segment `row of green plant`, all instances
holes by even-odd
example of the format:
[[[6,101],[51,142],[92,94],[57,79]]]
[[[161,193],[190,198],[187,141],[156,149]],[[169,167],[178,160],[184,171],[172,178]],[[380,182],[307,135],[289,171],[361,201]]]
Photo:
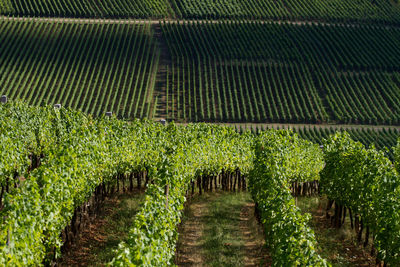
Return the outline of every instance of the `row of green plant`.
[[[335,202],[336,206],[348,208],[356,218],[361,218],[361,229],[357,229],[360,241],[363,228],[367,228],[366,241],[371,233],[374,247],[377,252],[377,259],[395,267],[400,261],[400,179],[399,174],[395,169],[392,162],[380,152],[373,147],[367,149],[361,143],[353,141],[347,133],[338,133],[329,137],[324,143],[324,157],[326,165],[321,173],[321,178],[320,182],[323,193],[331,200]],[[335,213],[336,217],[340,218],[340,214],[343,209],[339,209],[339,214]]]
[[[400,59],[397,47],[400,43],[400,35],[397,29],[365,27],[320,26],[246,22],[203,22],[161,23],[162,30],[172,56],[172,62],[168,69],[166,99],[154,96],[160,53],[150,24],[112,24],[108,23],[86,24],[38,22],[34,20],[14,21],[3,19],[0,23],[1,54],[0,65],[2,88],[0,92],[14,99],[19,98],[31,104],[45,104],[58,103],[99,116],[108,110],[115,113],[121,118],[150,118],[165,113],[168,119],[188,121],[205,121],[300,122],[317,123],[322,122],[376,124],[398,124],[400,120],[400,76],[398,72]],[[360,49],[360,43],[366,44],[365,49]]]
[[[151,117],[153,113],[150,108],[153,97],[159,54],[150,24],[115,24],[107,23],[85,24],[77,24],[61,22],[16,21],[0,20],[1,55],[0,59],[1,85],[0,93],[6,95],[12,99],[21,99],[30,104],[38,105],[59,103],[66,107],[71,107],[98,116],[108,111],[116,113],[120,118]]]
[[[263,0],[241,0],[233,1],[211,0],[173,0],[169,1],[163,0],[148,0],[144,1],[132,0],[105,1],[99,2],[68,0],[64,1],[44,0],[31,0],[27,1],[15,0],[1,0],[0,5],[0,13],[10,15],[37,16],[56,16],[87,17],[148,18],[162,18],[173,17],[192,19],[227,19],[231,18],[240,19],[262,19],[285,20],[307,20],[330,21],[349,23],[358,22],[384,24],[399,24],[400,20],[399,12],[400,8],[398,3],[388,0],[378,1],[362,0],[355,2],[350,2],[343,0],[318,1],[314,0],[287,0],[283,1]]]
[[[375,1],[363,0],[357,1],[331,0],[327,1],[307,0],[302,0],[298,1],[294,0],[288,0],[284,2],[286,7],[290,12],[290,19],[308,19],[313,20],[336,21],[346,23],[350,23],[362,21],[366,23],[398,24],[400,20],[399,13],[400,6],[398,1]]]
[[[293,122],[326,122],[368,124],[398,124],[400,120],[399,66],[400,56],[395,47],[400,44],[400,32],[396,29],[388,29],[368,27],[358,27],[284,24],[253,22],[185,22],[162,22],[162,29],[172,56],[171,71],[167,72],[168,92],[166,116],[171,119],[189,121],[212,121]]]
[[[317,145],[313,145],[311,142],[300,139],[289,131],[282,130],[278,131],[270,130],[260,134],[255,140],[255,154],[254,169],[250,172],[249,181],[249,188],[258,210],[260,220],[264,226],[267,243],[271,250],[273,262],[273,266],[331,266],[315,252],[317,243],[313,231],[309,228],[308,223],[310,216],[302,213],[296,205],[290,189],[293,182],[312,182],[319,179],[319,172],[324,168],[323,156],[322,152]]]
[[[198,1],[192,0],[171,0],[172,5],[176,11],[176,15],[183,18],[196,19],[204,18],[213,19],[243,18],[260,19],[266,18],[273,19],[289,19],[290,13],[283,2],[268,0],[257,1],[253,0],[248,1],[244,0],[232,1],[223,1],[219,0],[215,1],[207,0],[202,0]]]
[[[166,149],[163,161],[157,167],[157,172],[153,173],[155,183],[149,186],[146,192],[146,202],[138,213],[131,229],[128,241],[119,245],[118,253],[111,264],[118,266],[170,266],[173,262],[177,237],[177,227],[180,222],[188,189],[191,182],[204,175],[215,176],[223,172],[233,172],[238,170],[244,175],[249,172],[252,165],[252,159],[251,140],[248,135],[241,136],[232,129],[202,124],[191,124],[185,127],[179,127],[172,124],[167,126],[167,130],[171,135],[171,142]]]
[[[303,63],[315,69],[322,67],[330,69],[347,70],[399,70],[400,53],[396,50],[400,42],[400,32],[397,28],[368,26],[325,25],[317,23],[309,24],[284,23],[239,20],[227,21],[183,21],[176,22],[165,22],[161,24],[165,28],[164,35],[169,42],[170,50],[174,57],[182,57],[186,56],[195,61],[198,56],[202,58],[220,56],[225,59],[240,59],[265,60],[279,62],[286,62]]]
[[[43,154],[39,165],[29,171],[20,166],[30,165],[26,155],[22,155],[18,165],[1,167],[8,172],[1,175],[2,187],[7,179],[13,179],[3,198],[3,203],[0,209],[0,266],[36,266],[50,263],[60,255],[60,248],[65,240],[61,234],[64,229],[69,226],[76,210],[84,204],[99,188],[118,183],[118,177],[148,168],[152,169],[161,159],[160,147],[164,144],[165,129],[159,124],[136,121],[129,123],[112,118],[95,119],[80,112],[63,109],[45,108],[37,109],[11,102],[1,107],[1,114],[12,114],[19,123],[11,129],[6,127],[2,128],[10,137],[10,142],[21,143],[20,147],[30,149],[31,134],[28,130],[25,136],[12,136],[13,129],[24,129],[32,124],[31,117],[38,125],[38,133],[32,138],[40,138],[36,143],[47,148],[39,151]],[[2,162],[13,162],[15,154],[4,154],[2,150]]]
[[[359,141],[367,147],[374,145],[378,150],[382,150],[389,158],[393,159],[393,152],[392,148],[396,145],[398,140],[400,136],[400,131],[396,129],[386,128],[379,129],[361,128],[337,128],[333,127],[327,128],[323,128],[307,127],[309,128],[304,127],[304,128],[293,129],[302,138],[318,144],[322,145],[324,139],[328,139],[330,135],[332,135],[338,131],[346,131],[354,141]]]
[[[252,0],[248,1],[242,0],[228,2],[220,0],[215,1],[209,0],[175,0],[172,2],[177,14],[184,18],[206,18],[210,19],[233,18],[262,19],[289,20],[306,20],[335,21],[347,23],[357,22],[398,24],[400,20],[399,12],[400,8],[398,4],[391,1],[373,1],[363,0],[355,2],[340,0],[319,1],[315,0],[290,0],[280,1],[264,0],[258,1]]]
[[[326,90],[326,100],[331,111],[331,115],[335,121],[340,121],[346,123],[383,124],[398,124],[399,120],[400,108],[397,101],[399,101],[399,85],[395,83],[395,74],[378,72],[362,73],[357,74],[341,73],[334,71],[333,73],[323,72],[319,73],[317,77],[317,87]],[[341,88],[341,90],[336,89]]]
[[[235,60],[224,61],[207,59],[198,64],[186,59],[178,59],[176,65],[173,62],[172,71],[168,73],[168,100],[166,112],[168,119],[189,121],[234,122],[304,122],[311,123],[332,122],[350,124],[377,124],[397,125],[400,119],[399,92],[399,85],[394,82],[395,75],[391,73],[372,72],[349,75],[346,73],[312,72],[304,65],[291,64],[287,66],[276,64],[257,63],[251,61],[239,62]]]
[[[0,105],[2,152],[1,178],[2,192],[9,182],[0,210],[0,266],[18,266],[50,264],[60,255],[60,248],[65,240],[60,233],[69,225],[77,209],[87,202],[102,187],[113,187],[118,184],[119,177],[145,170],[149,179],[144,203],[132,224],[128,240],[120,245],[111,264],[118,266],[166,266],[172,264],[177,236],[177,230],[190,184],[200,177],[213,177],[221,173],[238,172],[249,177],[248,184],[265,230],[275,266],[329,266],[315,251],[316,241],[313,233],[307,225],[310,215],[303,215],[295,205],[290,186],[294,183],[314,182],[319,179],[319,174],[322,169],[321,188],[328,197],[352,209],[372,231],[379,260],[392,264],[398,263],[400,233],[399,218],[399,177],[393,166],[392,162],[374,148],[366,149],[359,143],[355,142],[346,134],[335,134],[324,142],[324,153],[315,145],[286,130],[268,130],[255,137],[249,133],[241,135],[231,128],[202,124],[191,124],[187,126],[178,126],[172,123],[166,126],[157,123],[133,121],[126,122],[110,117],[94,119],[80,112],[64,109],[30,107],[17,101]],[[399,162],[400,142],[394,152],[397,167]],[[32,164],[35,160],[40,159],[40,163]]]
[[[12,16],[35,16],[58,17],[77,17],[84,18],[88,17],[105,18],[157,18],[174,16],[174,13],[170,5],[167,1],[159,0],[124,0],[95,2],[86,0],[82,1],[74,0],[55,1],[51,0],[31,0],[27,1],[15,0],[0,1],[0,14]]]
[[[282,129],[289,129],[298,134],[300,138],[311,141],[316,144],[322,145],[325,139],[327,139],[337,131],[341,132],[346,131],[353,140],[360,142],[367,147],[374,145],[379,150],[383,151],[390,159],[394,159],[393,147],[394,149],[400,136],[400,130],[396,128],[385,128],[385,127],[373,129],[367,128],[338,127],[333,125],[328,127],[312,126],[308,125],[308,126],[295,127],[287,125],[277,126],[249,125],[244,127],[235,125],[234,127],[239,133],[243,133],[246,131],[250,131],[255,134],[259,134],[263,131],[273,128],[277,130]]]
[[[397,145],[394,149],[394,163],[399,173],[400,171],[400,138],[399,141]]]
[[[265,227],[267,240],[272,252],[274,266],[330,266],[327,262],[319,257],[315,252],[316,242],[314,235],[308,226],[309,215],[302,215],[300,211],[296,206],[289,187],[295,182],[301,183],[319,181],[319,173],[324,167],[323,154],[318,146],[299,138],[290,132],[270,130],[259,135],[254,146],[246,133],[241,141],[232,146],[232,140],[239,138],[229,131],[224,134],[220,132],[221,128],[202,125],[189,125],[189,132],[196,133],[200,128],[205,135],[201,136],[197,133],[197,138],[187,142],[187,135],[182,139],[174,139],[181,145],[179,149],[173,151],[177,153],[176,160],[168,160],[168,166],[160,173],[165,177],[159,179],[158,189],[148,191],[148,204],[143,207],[134,224],[129,241],[120,244],[117,257],[113,260],[112,264],[120,266],[131,265],[150,266],[171,264],[176,238],[176,225],[180,221],[178,213],[169,212],[172,195],[171,187],[176,178],[172,178],[173,174],[185,180],[174,185],[181,189],[176,192],[181,198],[173,202],[178,206],[178,210],[183,208],[184,196],[187,192],[189,182],[200,176],[205,174],[213,176],[218,174],[223,166],[230,165],[233,171],[236,167],[234,163],[229,163],[220,165],[232,155],[215,150],[220,148],[222,139],[226,144],[222,145],[236,156],[245,147],[255,147],[254,165],[245,170],[239,169],[244,173],[250,170],[249,188],[257,205],[261,220]],[[244,163],[247,159],[249,150],[235,159]],[[182,165],[182,157],[190,167],[185,169]],[[148,228],[149,224],[156,225],[156,229]],[[159,233],[169,233],[168,239]],[[178,130],[173,136],[180,135]],[[177,207],[170,207],[174,212]],[[196,146],[198,140],[202,145]],[[208,164],[213,166],[210,171]],[[182,174],[178,171],[182,168]],[[397,236],[392,240],[398,240]],[[164,215],[168,213],[170,217]]]
[[[178,59],[176,64],[172,63],[171,70],[168,74],[168,98],[166,114],[168,119],[192,121],[208,121],[233,122],[238,121],[249,122],[324,122],[329,121],[329,117],[307,67],[295,65],[288,66],[250,61],[226,60],[217,59],[213,60],[209,58],[196,63],[187,59]]]
[[[20,103],[16,103],[10,107],[5,108],[4,105],[0,105],[0,159],[0,185],[1,189],[0,196],[0,207],[1,209],[4,197],[17,184],[19,184],[20,177],[26,177],[31,171],[39,166],[44,155],[48,154],[48,151],[57,141],[55,137],[56,133],[51,117],[50,110],[36,107],[28,107],[24,104]]]
[[[0,105],[1,113],[11,118],[7,121],[19,123],[1,125],[2,136],[8,136],[10,145],[15,141],[23,149],[30,148],[31,134],[27,129],[28,137],[12,135],[14,129],[22,131],[31,125],[36,125],[39,133],[33,136],[43,141],[36,140],[37,144],[47,143],[46,148],[39,151],[42,155],[40,164],[29,170],[18,165],[2,167],[2,179],[6,170],[10,178],[15,178],[12,174],[18,171],[18,176],[4,196],[4,202],[0,209],[0,266],[32,266],[52,264],[56,258],[60,256],[60,249],[65,240],[62,233],[74,218],[75,210],[83,205],[91,205],[88,201],[101,187],[110,188],[118,183],[118,177],[145,170],[149,178],[147,185],[145,201],[134,222],[127,242],[120,245],[112,264],[118,266],[136,265],[143,266],[164,266],[172,264],[177,236],[177,226],[180,220],[189,185],[199,177],[214,176],[222,172],[239,172],[243,175],[248,174],[253,166],[254,155],[253,148],[253,136],[249,134],[241,135],[231,128],[201,124],[178,126],[171,124],[164,126],[157,123],[133,121],[126,122],[110,117],[94,119],[80,112],[66,109],[44,108],[32,108],[18,102],[11,102]],[[29,165],[29,156],[23,155],[18,163]],[[4,161],[12,162],[14,154],[2,154]],[[297,250],[298,256],[311,250]],[[307,157],[315,150],[302,153]]]

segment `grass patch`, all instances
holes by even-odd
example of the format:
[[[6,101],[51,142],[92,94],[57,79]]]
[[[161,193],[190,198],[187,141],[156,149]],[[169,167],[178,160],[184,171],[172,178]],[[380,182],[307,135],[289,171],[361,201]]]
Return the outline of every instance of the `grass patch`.
[[[133,223],[135,216],[139,209],[141,204],[144,199],[145,194],[135,191],[136,192],[121,194],[116,196],[105,201],[100,215],[92,221],[88,228],[83,230],[81,237],[63,257],[62,262],[58,265],[63,266],[103,266],[112,260],[115,255],[114,250],[117,249],[119,243],[127,238],[129,230]]]
[[[262,227],[258,223],[254,215],[254,204],[249,193],[244,192],[236,193],[220,191],[198,195],[188,201],[179,230],[179,236],[175,258],[175,263],[180,266],[271,266],[270,261],[269,254],[265,246],[265,237]]]
[[[240,216],[242,207],[247,203],[252,202],[250,195],[247,193],[239,193],[235,194],[229,193],[221,193],[209,202],[207,215],[204,218],[204,228],[202,238],[202,248],[206,266],[243,266],[244,264],[245,249],[240,230]]]
[[[119,243],[127,238],[130,229],[133,223],[135,216],[139,209],[141,203],[144,198],[144,194],[130,194],[128,195],[121,195],[118,200],[119,200],[119,204],[115,207],[112,202],[106,209],[115,209],[112,215],[105,218],[105,222],[104,226],[102,230],[106,235],[105,240],[106,241],[99,246],[96,246],[92,253],[94,257],[98,263],[106,263],[112,260],[115,255],[114,253],[114,249],[117,249]],[[97,265],[94,262],[93,265]]]
[[[326,259],[335,267],[360,266],[374,266],[374,259],[369,255],[370,247],[364,248],[357,244],[355,232],[351,228],[349,218],[347,215],[345,223],[339,230],[330,226],[330,221],[325,218],[325,210],[327,203],[327,198],[311,197],[297,197],[297,205],[304,214],[306,212],[311,214],[310,227],[314,230],[318,244],[317,247],[317,251],[322,257]]]

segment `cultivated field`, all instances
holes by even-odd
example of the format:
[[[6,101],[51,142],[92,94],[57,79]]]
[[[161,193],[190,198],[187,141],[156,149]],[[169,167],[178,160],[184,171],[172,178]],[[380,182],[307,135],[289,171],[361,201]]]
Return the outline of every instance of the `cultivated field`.
[[[305,25],[251,22],[236,22],[207,23],[189,22],[163,24],[163,30],[172,55],[172,65],[169,70],[167,112],[169,118],[196,121],[310,122],[314,123],[331,122],[373,124],[397,124],[400,117],[400,87],[399,70],[400,54],[396,50],[400,43],[400,31],[392,28],[356,27],[316,25]],[[367,49],[360,49],[366,43]]]
[[[137,117],[151,117],[154,88],[159,58],[157,42],[153,37],[153,31],[149,24],[117,24],[107,23],[85,24],[56,22],[14,21],[3,21],[0,28],[2,40],[0,45],[1,93],[6,95],[12,99],[21,99],[31,104],[44,104],[59,103],[65,106],[80,109],[85,112],[98,116],[103,114],[107,111],[112,111],[122,117],[130,118]]]
[[[246,19],[297,20],[330,21],[351,23],[355,22],[400,25],[400,4],[396,1],[382,1],[360,0],[355,1],[337,0],[322,1],[318,0],[285,0],[281,1],[267,0],[237,0],[233,1],[223,0],[143,0],[92,1],[64,0],[60,1],[50,0],[30,0],[26,1],[16,0],[1,0],[0,5],[0,14],[16,16],[79,17],[114,18],[172,18],[195,19]]]
[[[0,0],[0,266],[240,266],[391,267],[400,265],[400,3],[396,0],[124,0],[109,1],[69,0]]]
[[[398,125],[400,120],[400,53],[397,49],[400,45],[400,29],[364,26],[319,25],[238,21],[226,22],[171,22],[151,23],[132,22],[116,23],[110,20],[106,23],[62,21],[12,20],[4,19],[1,23],[1,93],[13,98],[20,98],[31,104],[45,104],[60,103],[66,106],[80,109],[97,116],[111,110],[121,118],[163,118],[184,122],[224,122],[341,123]]]

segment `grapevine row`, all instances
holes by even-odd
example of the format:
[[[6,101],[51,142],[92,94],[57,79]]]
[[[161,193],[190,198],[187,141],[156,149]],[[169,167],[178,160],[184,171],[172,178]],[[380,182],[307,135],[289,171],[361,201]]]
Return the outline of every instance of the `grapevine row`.
[[[384,23],[398,24],[400,20],[399,12],[400,8],[397,3],[386,1],[380,1],[378,2],[366,0],[357,1],[333,0],[324,1],[314,0],[287,0],[283,1],[263,0],[240,0],[227,2],[222,0],[210,1],[212,0],[175,0],[171,2],[177,11],[176,14],[184,18],[199,19],[197,18],[220,19],[225,18],[248,19],[264,19],[287,20],[307,20],[334,21],[348,23],[356,22],[375,23]]]
[[[160,154],[158,150],[162,145],[165,136],[162,126],[157,124],[136,122],[128,123],[111,118],[94,119],[79,112],[63,109],[45,108],[32,108],[10,102],[2,111],[14,113],[20,124],[30,125],[30,117],[44,127],[38,128],[39,134],[33,137],[50,143],[48,148],[42,150],[41,163],[34,169],[28,172],[17,165],[1,167],[9,172],[1,176],[2,188],[10,175],[15,175],[3,198],[4,202],[0,210],[0,264],[4,266],[35,265],[49,264],[59,257],[61,246],[70,239],[70,231],[76,231],[74,223],[77,219],[77,211],[94,205],[108,192],[114,191],[123,177],[151,168],[160,161]],[[23,146],[30,148],[29,137],[22,135],[18,137]],[[14,153],[3,155],[6,162],[12,163]],[[13,129],[2,128],[0,128],[10,135]],[[15,130],[22,127],[16,125]]]
[[[72,0],[55,1],[51,0],[31,0],[27,1],[15,0],[4,1],[4,7],[0,7],[0,13],[13,16],[27,16],[66,17],[77,17],[116,18],[158,18],[171,16],[175,15],[168,2],[163,0],[123,0],[109,1],[111,0],[97,2],[85,0],[84,1]]]
[[[234,1],[212,0],[147,0],[143,1],[135,0],[124,0],[95,2],[86,0],[85,1],[69,0],[58,1],[50,0],[30,0],[26,1],[16,0],[2,0],[0,4],[0,14],[30,16],[54,16],[77,17],[88,17],[149,18],[169,18],[204,19],[257,19],[329,21],[348,23],[369,23],[399,25],[400,19],[398,3],[390,1],[380,1],[360,0],[356,2],[351,2],[343,0],[331,0],[327,1],[315,0],[287,0],[283,1],[263,0],[240,0]]]
[[[168,266],[172,264],[177,240],[177,228],[181,218],[184,206],[183,205],[188,194],[189,186],[202,176],[215,177],[222,173],[233,173],[238,171],[244,175],[248,173],[252,165],[251,139],[247,135],[240,136],[231,129],[201,124],[191,124],[185,127],[177,127],[171,124],[167,126],[171,136],[171,143],[165,147],[165,159],[157,166],[157,172],[153,172],[155,182],[146,190],[146,201],[137,215],[129,232],[129,236],[126,242],[120,243],[117,253],[111,264],[117,266]]]
[[[384,156],[383,152],[379,152],[373,148],[366,149],[361,143],[353,141],[347,133],[338,133],[329,137],[324,143],[324,156],[326,165],[321,173],[321,187],[323,192],[331,200],[327,207],[327,214],[335,202],[335,214],[333,218],[336,227],[340,228],[348,209],[352,226],[354,217],[354,228],[357,233],[360,242],[365,228],[365,246],[369,241],[369,237],[372,236],[374,248],[377,252],[377,259],[391,265],[397,265],[400,261],[400,249],[399,245],[400,231],[399,211],[400,203],[400,178],[391,161]]]
[[[144,171],[146,175],[146,200],[136,217],[126,242],[120,244],[117,254],[111,264],[117,266],[135,265],[148,266],[162,266],[172,264],[177,237],[177,226],[180,221],[186,196],[196,180],[202,177],[203,189],[208,188],[207,184],[221,174],[238,173],[249,178],[246,182],[257,205],[258,216],[264,225],[275,266],[303,265],[330,266],[315,251],[316,239],[307,224],[309,216],[303,215],[295,205],[290,186],[294,183],[315,183],[322,169],[320,189],[339,205],[349,208],[362,219],[362,224],[370,229],[373,236],[379,260],[394,264],[398,262],[398,244],[400,229],[397,212],[400,201],[398,191],[400,187],[398,174],[389,160],[373,148],[367,149],[344,134],[331,135],[324,143],[324,155],[318,146],[301,139],[288,131],[269,130],[257,136],[246,134],[240,135],[231,128],[201,124],[193,124],[183,127],[135,121],[130,123],[117,120],[113,117],[95,119],[80,112],[64,109],[29,107],[18,102],[10,102],[0,106],[1,114],[5,122],[0,128],[7,151],[1,153],[4,159],[13,165],[0,165],[2,173],[2,184],[10,182],[0,209],[0,265],[33,265],[50,264],[59,256],[61,245],[69,239],[68,230],[73,230],[79,211],[92,204],[105,193],[114,191],[125,178]],[[40,163],[28,168],[31,152],[40,153]],[[398,160],[399,144],[395,150],[395,159]],[[26,130],[26,136],[14,136]],[[324,168],[323,154],[327,163]],[[15,139],[17,148],[12,146]]]
[[[148,109],[153,99],[154,77],[158,67],[159,53],[149,24],[110,24],[106,23],[92,24],[81,24],[37,22],[33,21],[15,22],[4,20],[0,22],[1,40],[0,49],[2,56],[0,60],[1,85],[1,93],[14,99],[19,98],[29,103],[38,105],[60,103],[64,106],[82,110],[88,113],[98,116],[110,110],[122,118],[151,117],[152,111]]]
[[[311,142],[322,145],[324,140],[336,132],[341,132],[346,131],[352,139],[361,143],[366,146],[374,145],[378,150],[382,150],[390,159],[394,158],[392,147],[395,147],[400,136],[400,132],[398,129],[381,127],[383,129],[357,128],[352,128],[332,126],[328,127],[316,127],[306,126],[302,127],[298,127],[293,127],[292,130],[302,138]],[[256,134],[257,134],[270,128],[270,127],[259,126],[249,128],[240,126],[235,126],[236,131],[242,133],[248,130]],[[282,129],[290,128],[282,125]],[[279,130],[281,127],[272,127]]]
[[[49,122],[49,109],[45,109],[36,107],[31,107],[27,108],[25,104],[17,103],[11,107],[5,109],[4,105],[0,105],[0,157],[2,160],[0,164],[0,185],[1,189],[0,196],[0,210],[3,205],[5,196],[11,191],[14,186],[18,184],[21,177],[25,177],[33,170],[40,166],[42,160],[44,155],[48,154],[48,151],[57,141],[55,137],[55,130]]]
[[[76,231],[75,222],[79,220],[79,211],[95,204],[98,198],[103,198],[105,193],[114,191],[124,179],[144,170],[146,174],[146,199],[132,226],[127,242],[120,244],[118,252],[111,264],[117,266],[124,266],[134,264],[144,266],[164,266],[172,263],[177,237],[177,226],[180,220],[189,186],[199,177],[215,177],[222,173],[235,173],[248,174],[252,168],[254,156],[251,135],[240,135],[230,128],[202,124],[179,127],[173,124],[166,126],[148,122],[130,122],[118,121],[114,117],[94,119],[79,112],[65,109],[43,108],[30,108],[19,103],[10,102],[0,107],[5,114],[10,113],[20,119],[34,117],[49,131],[47,138],[53,144],[45,150],[40,166],[29,172],[24,173],[25,177],[14,181],[15,185],[5,196],[3,205],[0,210],[0,261],[1,265],[33,265],[52,264],[56,258],[60,256],[60,247],[70,238],[69,231]],[[309,257],[310,250],[297,247],[297,255],[304,258]],[[306,158],[314,153],[305,149],[302,158]],[[1,130],[9,134],[14,129],[9,129],[4,126]],[[19,137],[26,147],[29,139]],[[277,263],[285,262],[290,264],[291,260],[279,259]],[[29,120],[21,120],[22,124],[29,124]],[[18,129],[19,125],[8,125]],[[318,259],[314,252],[313,258]],[[203,183],[208,180],[203,178]]]
[[[201,58],[221,56],[225,59],[239,59],[266,60],[276,62],[286,62],[303,63],[313,68],[318,68],[321,64],[327,68],[333,68],[343,71],[347,70],[356,71],[376,69],[390,71],[399,70],[400,65],[399,61],[400,55],[396,49],[400,42],[400,31],[396,28],[389,28],[369,26],[357,26],[310,24],[280,23],[243,20],[239,21],[184,21],[163,23],[163,27],[169,27],[169,31],[165,33],[165,38],[170,39],[171,53],[176,57],[189,56],[194,60],[198,54]],[[180,35],[176,36],[178,30]]]
[[[383,28],[285,24],[252,22],[185,22],[162,23],[162,29],[172,56],[172,64],[168,79],[168,118],[186,121],[213,121],[292,122],[304,122],[315,123],[326,122],[368,124],[398,124],[400,120],[400,89],[399,68],[400,56],[395,47],[400,44],[400,30]],[[368,49],[359,49],[366,44]]]
[[[313,232],[308,226],[309,214],[302,215],[301,211],[296,206],[290,187],[293,182],[312,182],[319,179],[319,173],[323,168],[323,156],[318,147],[307,141],[300,139],[288,131],[278,131],[270,130],[262,133],[255,141],[255,152],[254,169],[250,172],[249,188],[255,202],[259,218],[264,225],[266,235],[272,254],[273,266],[331,266],[316,253],[315,248],[317,243]]]

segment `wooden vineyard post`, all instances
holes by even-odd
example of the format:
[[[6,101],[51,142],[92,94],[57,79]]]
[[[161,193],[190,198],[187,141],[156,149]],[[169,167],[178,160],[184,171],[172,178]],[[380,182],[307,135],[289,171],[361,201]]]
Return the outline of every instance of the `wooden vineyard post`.
[[[140,191],[141,188],[141,183],[143,175],[143,172],[139,172],[135,175],[137,175],[137,186]]]
[[[10,241],[10,230],[8,227],[7,231],[7,235],[6,246],[9,247]],[[7,216],[5,216],[4,219],[5,222],[7,220]]]
[[[129,175],[129,191],[132,192],[133,190],[133,173],[132,171]]]
[[[169,185],[168,183],[165,187],[166,202],[166,209],[168,209],[168,205],[170,204],[168,204],[169,198]]]

